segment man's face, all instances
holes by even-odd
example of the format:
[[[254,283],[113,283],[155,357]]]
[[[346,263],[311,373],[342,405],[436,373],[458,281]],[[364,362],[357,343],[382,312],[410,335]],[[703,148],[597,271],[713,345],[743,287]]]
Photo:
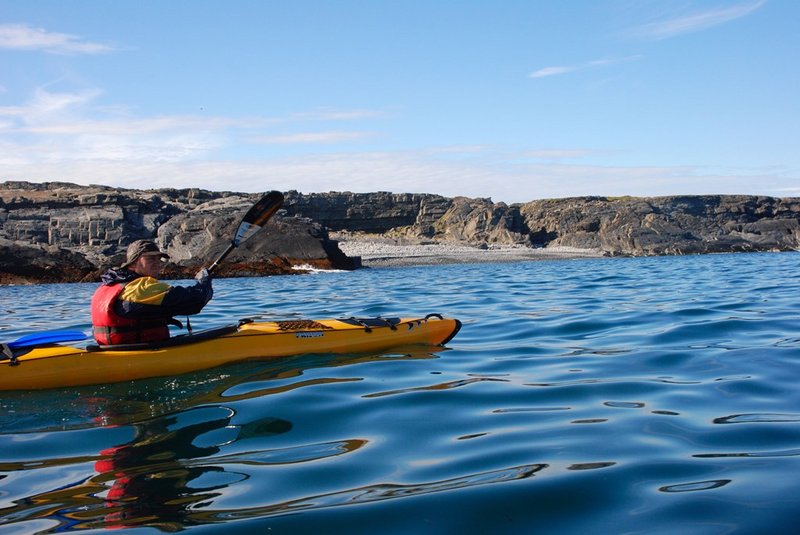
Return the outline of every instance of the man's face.
[[[163,266],[162,258],[157,255],[143,255],[137,259],[133,266],[133,271],[141,275],[156,278],[158,277]]]

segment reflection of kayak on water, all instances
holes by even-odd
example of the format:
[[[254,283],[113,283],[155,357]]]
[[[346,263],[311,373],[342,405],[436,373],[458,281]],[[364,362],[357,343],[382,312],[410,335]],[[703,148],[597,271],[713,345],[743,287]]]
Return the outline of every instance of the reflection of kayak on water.
[[[9,433],[47,433],[55,431],[73,431],[103,427],[122,427],[203,405],[214,406],[276,395],[321,385],[357,381],[374,372],[357,366],[390,362],[438,359],[446,349],[438,346],[415,345],[357,354],[315,353],[276,358],[249,359],[179,375],[154,377],[132,381],[34,390],[3,391],[0,411],[0,436]],[[5,371],[6,364],[0,363],[0,372]]]
[[[89,346],[82,348],[58,344],[58,335],[49,336],[45,333],[36,338],[4,344],[0,362],[8,363],[0,377],[0,390],[26,390],[109,383],[152,377],[171,376],[248,359],[285,357],[295,355],[319,353],[360,353],[380,351],[408,345],[444,345],[457,334],[462,324],[458,320],[431,314],[423,318],[386,318],[323,320],[299,320],[268,322],[242,321],[235,325],[179,336],[160,342],[111,346]]]

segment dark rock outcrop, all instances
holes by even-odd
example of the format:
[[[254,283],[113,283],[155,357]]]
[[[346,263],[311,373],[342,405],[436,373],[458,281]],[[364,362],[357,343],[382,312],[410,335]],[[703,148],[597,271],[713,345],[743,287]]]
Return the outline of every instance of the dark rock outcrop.
[[[39,184],[24,182],[0,183],[0,239],[4,240],[0,255],[0,283],[46,282],[96,280],[102,269],[122,263],[127,245],[138,238],[155,239],[171,256],[173,261],[164,272],[166,277],[190,277],[199,267],[208,265],[227,247],[244,212],[258,199],[259,195],[228,192],[212,192],[196,189],[129,190],[55,182]],[[311,220],[283,215],[279,212],[268,225],[234,251],[217,270],[217,276],[239,276],[295,272],[292,267],[306,265],[324,268],[352,269],[354,265],[329,238],[325,228]]]
[[[393,194],[382,192],[372,194],[326,193],[303,195],[293,192],[287,211],[314,219],[332,230],[386,234],[407,240],[460,242],[474,245],[491,244],[526,244],[532,247],[569,247],[595,250],[607,255],[650,255],[750,251],[797,250],[800,246],[800,199],[736,195],[678,196],[647,198],[624,198],[588,197],[542,200],[521,204],[493,203],[490,199],[448,198],[432,195]]]
[[[21,245],[15,242],[0,238],[0,284],[16,284],[55,283],[67,281],[80,281],[96,269],[83,255],[53,246],[29,245]]]
[[[339,192],[304,194],[291,191],[286,194],[285,210],[287,214],[309,218],[332,230],[343,230],[373,233],[383,233],[396,228],[416,224],[431,226],[451,206],[452,200],[440,196],[428,194],[401,194],[386,192],[364,193]]]
[[[629,198],[611,199],[599,197],[536,201],[520,206],[520,214],[528,227],[531,243],[540,246],[565,246],[600,250],[609,255],[643,255],[688,254],[751,251],[779,251],[796,250],[800,245],[800,200],[750,196],[685,196],[650,198]]]
[[[431,194],[361,193],[339,192],[305,194],[289,191],[282,211],[258,234],[234,251],[218,269],[218,276],[240,276],[292,272],[292,266],[307,264],[315,267],[352,269],[358,262],[345,256],[328,236],[328,230],[388,235],[412,242],[453,242],[482,246],[489,244],[523,244],[533,247],[568,247],[593,250],[608,255],[643,255],[686,254],[741,251],[783,251],[800,249],[800,199],[734,195],[684,196],[649,198],[588,197],[533,201],[523,204],[494,203],[490,199],[448,198]],[[93,280],[103,268],[121,263],[127,243],[140,238],[153,238],[172,256],[167,275],[174,277],[191,276],[199,267],[208,265],[225,249],[244,211],[258,199],[258,194],[182,189],[132,190],[54,182],[48,183],[0,182],[0,283]]]
[[[327,230],[310,219],[294,217],[283,217],[279,214],[267,225],[233,251],[216,270],[217,276],[248,276],[280,273],[293,266],[308,265],[312,267],[326,269],[353,269],[352,262],[338,248],[337,244],[328,238]],[[248,198],[242,198],[242,202],[232,202],[229,197],[224,206],[213,202],[172,218],[157,229],[157,242],[162,249],[170,255],[171,262],[191,271],[210,264],[227,248],[243,214],[252,204]]]
[[[385,234],[412,239],[427,238],[438,240],[472,243],[488,242],[503,243],[526,243],[525,223],[520,219],[519,208],[515,205],[510,207],[503,203],[494,203],[489,199],[472,199],[464,197],[448,198],[431,194],[399,194],[384,192],[355,194],[348,192],[337,192],[304,194],[289,192],[285,206],[287,213],[310,218],[335,231],[361,232],[375,234]]]

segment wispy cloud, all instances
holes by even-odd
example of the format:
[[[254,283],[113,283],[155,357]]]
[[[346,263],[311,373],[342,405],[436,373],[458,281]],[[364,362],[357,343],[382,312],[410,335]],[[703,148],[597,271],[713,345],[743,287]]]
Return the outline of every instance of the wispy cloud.
[[[382,117],[383,112],[376,110],[340,110],[328,109],[271,117],[229,117],[201,114],[191,115],[169,115],[141,118],[131,117],[125,107],[101,106],[95,102],[104,92],[95,88],[76,91],[49,91],[45,85],[35,89],[30,99],[24,105],[0,106],[0,118],[14,119],[20,132],[65,135],[96,134],[111,135],[135,132],[140,134],[171,130],[222,129],[260,129],[290,124],[317,123],[324,124]],[[294,139],[286,135],[284,142],[298,142],[304,136],[313,141],[319,142],[325,137],[354,138],[366,135],[361,133],[335,131],[322,134],[296,134]],[[275,141],[282,141],[276,136]]]
[[[202,114],[136,117],[123,108],[100,105],[98,101],[103,92],[97,89],[86,89],[75,91],[53,91],[43,86],[36,89],[30,99],[21,105],[0,106],[0,163],[25,162],[31,167],[54,161],[77,161],[94,162],[107,161],[135,163],[148,161],[159,162],[182,162],[215,157],[231,147],[246,151],[248,147],[282,144],[314,146],[355,141],[376,136],[376,132],[330,128],[332,124],[347,123],[381,116],[381,112],[369,110],[323,109],[274,117],[249,116],[243,117],[229,117]],[[294,128],[294,133],[280,132],[287,127]],[[296,133],[301,127],[309,130]]]
[[[250,138],[251,142],[262,144],[330,144],[358,140],[374,136],[374,134],[369,132],[337,131],[329,131],[327,132],[311,132],[269,136],[261,136]]]
[[[325,108],[321,108],[313,111],[291,114],[287,120],[294,121],[307,121],[311,120],[324,121],[344,121],[364,119],[372,119],[384,117],[386,113],[382,111],[365,109],[347,110]]]
[[[546,160],[551,160],[574,159],[582,158],[596,154],[596,151],[585,149],[538,149],[525,152],[523,156],[530,158]]]
[[[314,192],[337,190],[363,192],[376,191],[376,183],[397,193],[436,193],[448,196],[490,197],[496,201],[525,202],[536,199],[596,195],[618,195],[651,196],[683,194],[735,193],[782,195],[787,183],[797,182],[797,174],[775,171],[757,174],[723,173],[692,166],[610,166],[516,163],[491,159],[465,160],[433,157],[426,151],[347,152],[310,154],[276,158],[260,158],[243,161],[207,157],[178,160],[171,154],[148,152],[142,146],[139,153],[129,153],[130,147],[104,147],[109,157],[98,159],[61,157],[39,161],[35,165],[4,151],[0,142],[0,159],[4,172],[0,180],[21,179],[36,181],[61,180],[80,183],[136,188],[187,187],[252,192],[272,189]],[[47,152],[48,146],[41,146],[40,151]]]
[[[458,145],[436,146],[428,148],[427,153],[434,155],[473,155],[485,153],[492,148],[488,145],[476,145]]]
[[[532,78],[541,78],[565,74],[588,69],[608,67],[617,64],[635,61],[643,58],[645,56],[639,55],[626,56],[626,57],[606,59],[595,60],[580,64],[564,66],[551,66],[539,69],[528,75]]]
[[[577,66],[566,67],[568,66],[558,66],[556,67],[546,67],[533,72],[530,75],[531,78],[540,78],[564,74],[575,71],[581,68]]]
[[[631,33],[634,37],[657,40],[665,39],[691,32],[699,31],[723,24],[751,14],[763,6],[767,0],[756,0],[725,7],[705,10],[677,17],[645,24],[634,29]]]
[[[44,116],[51,117],[64,113],[69,113],[86,105],[102,94],[101,90],[93,89],[76,92],[66,92],[62,93],[50,92],[40,88],[36,90],[34,97],[27,107],[27,112],[29,117],[40,117]]]
[[[107,53],[115,50],[112,46],[100,43],[95,43],[85,40],[78,36],[64,33],[53,32],[23,24],[0,24],[0,49],[39,51],[55,54],[96,54]]]
[[[375,191],[375,184],[390,184],[395,192],[427,192],[451,196],[490,197],[508,202],[522,202],[538,198],[584,195],[646,195],[684,193],[733,192],[773,194],[775,188],[797,180],[765,172],[757,181],[751,176],[710,173],[695,168],[576,165],[574,161],[597,154],[591,150],[558,147],[519,152],[478,145],[377,152],[318,149],[319,144],[353,140],[372,134],[353,130],[326,129],[317,112],[268,118],[258,117],[234,118],[227,117],[187,116],[134,117],[96,105],[101,91],[53,92],[40,88],[27,104],[0,108],[0,180],[19,179],[38,181],[58,180],[126,187],[200,187],[216,190],[257,191],[268,189],[311,191],[349,190],[354,191]],[[259,137],[261,142],[307,144],[301,151],[282,156],[254,143]],[[373,114],[330,110],[324,118],[334,122]],[[300,117],[308,117],[308,133],[285,134],[274,131],[287,125],[305,127]],[[226,151],[233,146],[249,155],[243,159],[231,158]]]

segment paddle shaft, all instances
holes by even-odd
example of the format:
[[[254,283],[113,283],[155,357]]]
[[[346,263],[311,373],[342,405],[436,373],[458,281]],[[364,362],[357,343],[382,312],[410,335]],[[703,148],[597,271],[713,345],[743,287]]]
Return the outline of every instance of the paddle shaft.
[[[233,250],[236,246],[236,244],[232,242],[226,249],[207,269],[210,275],[215,269]]]

